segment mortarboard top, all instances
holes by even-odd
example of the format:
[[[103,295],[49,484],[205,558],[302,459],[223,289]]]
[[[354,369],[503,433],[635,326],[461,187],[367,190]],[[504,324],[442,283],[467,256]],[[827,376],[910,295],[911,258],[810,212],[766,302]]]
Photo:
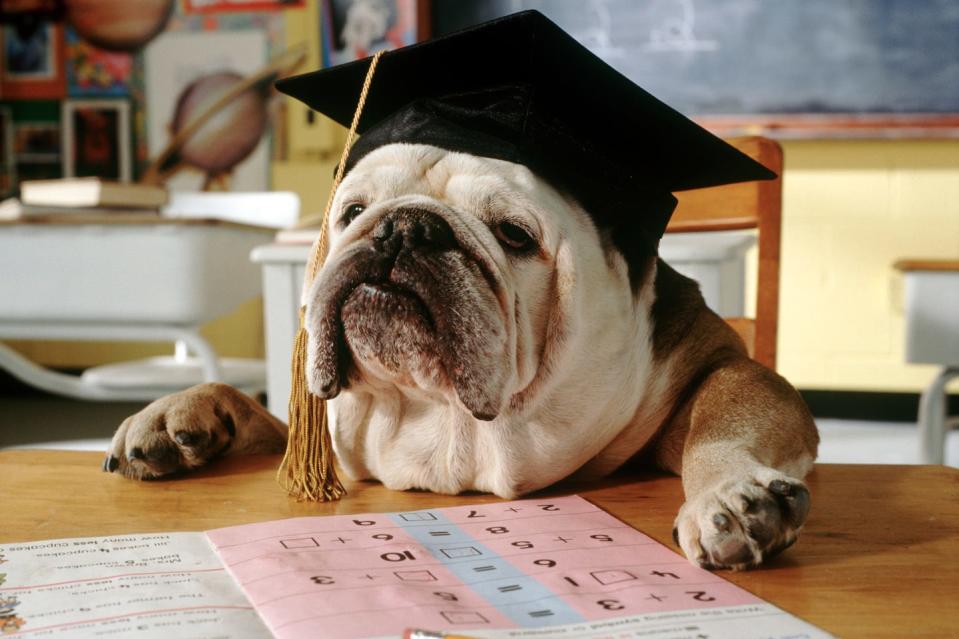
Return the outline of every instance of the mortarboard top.
[[[676,202],[671,192],[750,180],[775,178],[775,174],[663,103],[620,74],[537,11],[524,11],[446,36],[386,53],[379,62],[357,129],[361,135],[350,153],[347,170],[369,151],[392,142],[420,143],[524,164],[579,200],[600,228],[610,228],[615,242],[627,255],[654,251]],[[370,63],[370,58],[281,80],[276,88],[347,127],[351,122]]]

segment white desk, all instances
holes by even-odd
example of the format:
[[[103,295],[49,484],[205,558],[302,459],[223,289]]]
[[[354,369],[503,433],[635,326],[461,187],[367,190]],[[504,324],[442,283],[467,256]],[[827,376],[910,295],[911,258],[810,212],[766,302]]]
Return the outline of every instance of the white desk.
[[[660,242],[659,256],[676,270],[698,282],[707,305],[722,317],[745,317],[746,252],[756,244],[756,230],[735,230],[731,231],[684,233],[667,233]]]
[[[271,240],[276,230],[210,220],[175,220],[146,215],[69,216],[0,222],[0,339],[56,339],[109,341],[158,341],[182,343],[196,358],[189,360],[190,366],[163,366],[169,358],[88,369],[81,378],[43,369],[0,342],[0,365],[23,381],[47,391],[83,399],[110,400],[149,400],[201,381],[227,381],[251,392],[263,390],[264,366],[259,360],[223,360],[199,333],[200,325],[224,314],[261,293],[259,269],[247,259],[252,247]]]
[[[272,244],[258,247],[251,253],[251,260],[262,265],[265,324],[266,328],[267,387],[269,410],[284,421],[287,417],[287,405],[290,388],[290,368],[293,340],[299,324],[298,307],[305,267],[311,246]],[[680,272],[699,281],[707,304],[721,315],[731,317],[744,315],[745,252],[755,243],[755,233],[751,231],[728,231],[724,232],[667,234],[660,244],[660,255]]]
[[[904,274],[905,286],[906,345],[906,361],[910,363],[938,364],[943,368],[922,393],[918,418],[921,446],[922,464],[944,464],[944,457],[947,416],[947,401],[946,386],[949,381],[959,376],[959,261],[929,260],[901,260],[894,266]]]

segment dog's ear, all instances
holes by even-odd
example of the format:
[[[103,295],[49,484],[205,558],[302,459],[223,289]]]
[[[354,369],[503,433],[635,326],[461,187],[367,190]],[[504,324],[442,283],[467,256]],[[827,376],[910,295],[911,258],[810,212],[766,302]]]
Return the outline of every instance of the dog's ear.
[[[629,233],[637,229],[626,229],[619,234],[615,230],[604,230],[602,234],[602,245],[608,263],[612,265],[618,260],[622,260],[627,267],[630,286],[633,295],[639,295],[641,287],[650,280],[654,265],[658,257],[658,246],[654,244],[652,249],[648,244],[633,243],[628,239]]]

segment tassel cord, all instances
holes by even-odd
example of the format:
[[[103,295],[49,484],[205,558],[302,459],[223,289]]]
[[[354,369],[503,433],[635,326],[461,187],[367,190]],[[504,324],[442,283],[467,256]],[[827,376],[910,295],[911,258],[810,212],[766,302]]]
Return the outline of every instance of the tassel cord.
[[[296,334],[291,367],[292,382],[289,403],[289,432],[286,452],[277,474],[277,480],[289,494],[298,500],[329,501],[340,499],[346,492],[336,473],[326,402],[309,392],[306,377],[306,359],[308,336],[305,326],[305,308],[301,307],[299,315],[299,327]],[[313,245],[305,274],[304,291],[309,289],[326,257],[329,249],[328,231],[330,214],[335,195],[343,176],[350,150],[355,140],[359,121],[368,96],[375,71],[383,52],[379,52],[372,59],[359,97],[357,106],[337,168],[324,213],[319,236]]]

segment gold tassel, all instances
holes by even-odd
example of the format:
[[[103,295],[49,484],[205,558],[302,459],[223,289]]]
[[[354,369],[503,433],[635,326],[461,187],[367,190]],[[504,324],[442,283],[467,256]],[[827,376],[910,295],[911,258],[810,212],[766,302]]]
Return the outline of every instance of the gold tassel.
[[[286,453],[277,474],[277,480],[289,494],[298,500],[329,501],[340,499],[346,492],[336,473],[325,401],[309,392],[306,376],[307,333],[305,327],[305,308],[300,308],[300,325],[295,338],[292,365],[292,381],[289,402],[289,427]],[[336,172],[324,214],[319,236],[312,248],[305,275],[304,291],[308,291],[328,253],[328,228],[330,211],[335,194],[343,175],[345,164],[355,137],[360,117],[367,98],[374,73],[383,51],[374,56],[370,64]]]

